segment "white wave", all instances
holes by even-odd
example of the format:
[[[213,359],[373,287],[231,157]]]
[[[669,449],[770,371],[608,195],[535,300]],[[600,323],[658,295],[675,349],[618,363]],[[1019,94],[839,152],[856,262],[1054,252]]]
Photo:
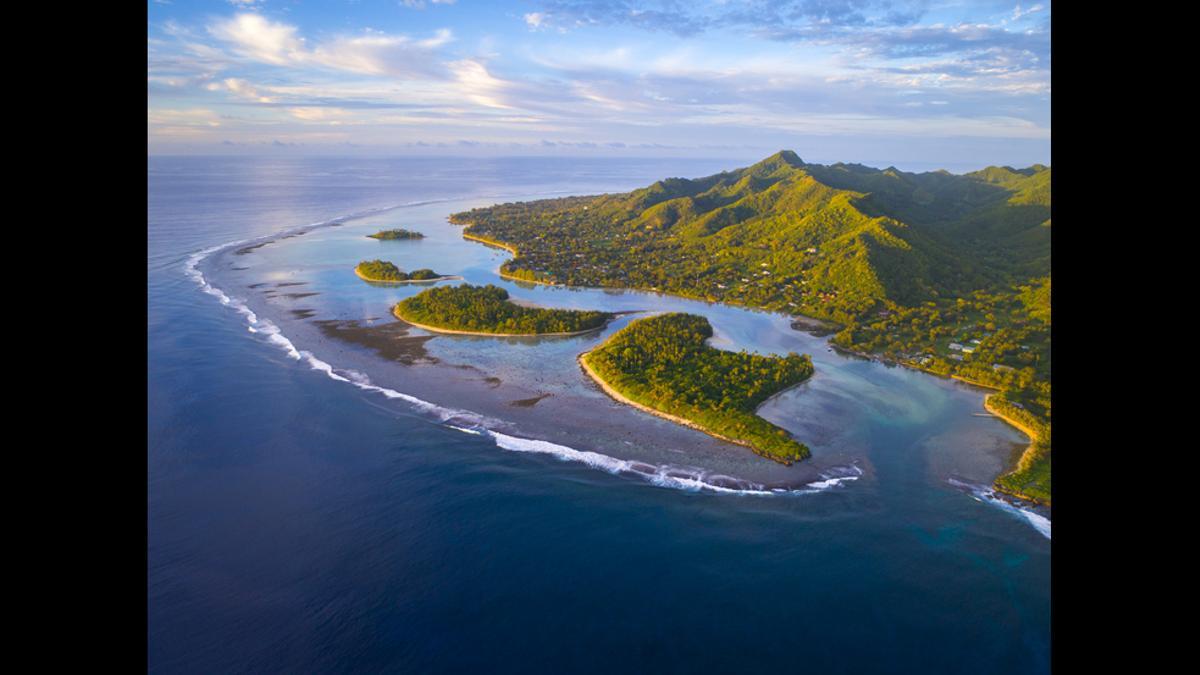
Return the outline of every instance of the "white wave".
[[[656,486],[692,491],[707,491],[724,494],[767,496],[789,494],[811,494],[835,487],[845,480],[856,480],[862,472],[858,467],[851,467],[858,475],[838,477],[809,484],[800,489],[772,488],[746,480],[719,474],[708,474],[704,470],[666,465],[654,465],[634,460],[626,460],[591,451],[584,451],[544,440],[516,437],[483,427],[464,427],[448,425],[467,434],[491,437],[499,448],[511,451],[550,455],[562,461],[575,462],[615,475],[634,475]]]
[[[856,480],[863,472],[856,466],[850,468],[856,475],[826,476],[799,489],[775,488],[728,476],[707,473],[701,470],[662,465],[656,466],[634,460],[625,460],[594,452],[579,450],[544,440],[519,438],[492,429],[505,423],[469,411],[443,407],[399,391],[373,384],[366,375],[358,371],[337,369],[306,350],[301,350],[270,320],[258,317],[242,299],[230,296],[210,283],[198,267],[201,262],[218,251],[254,242],[265,242],[284,235],[301,233],[337,222],[395,208],[387,207],[360,212],[354,215],[290,229],[266,236],[229,242],[195,252],[187,258],[183,270],[205,293],[216,297],[221,304],[233,308],[246,319],[248,332],[262,336],[296,360],[336,381],[350,384],[362,390],[379,393],[389,399],[402,400],[421,412],[433,415],[449,427],[469,434],[491,437],[498,447],[510,451],[552,455],[563,461],[577,462],[614,475],[636,475],[656,486],[692,491],[709,491],[714,493],[758,496],[811,494],[836,487],[845,481]],[[435,200],[406,204],[415,205],[449,200]],[[466,427],[454,425],[451,421],[470,424]]]
[[[863,474],[863,470],[856,465],[852,465],[848,470],[853,471],[853,475],[829,476],[822,474],[824,480],[808,483],[807,486],[817,490],[822,490],[837,486],[845,482],[858,480]]]
[[[1009,513],[1023,518],[1047,539],[1051,539],[1051,520],[1032,510],[1014,505],[1002,497],[990,487],[973,484],[949,478],[947,482],[967,492],[977,501],[997,507]]]

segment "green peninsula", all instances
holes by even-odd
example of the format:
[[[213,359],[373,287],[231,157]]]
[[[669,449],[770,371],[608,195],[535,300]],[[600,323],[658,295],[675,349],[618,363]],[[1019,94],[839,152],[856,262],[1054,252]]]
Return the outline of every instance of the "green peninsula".
[[[393,312],[397,318],[421,328],[439,332],[502,336],[547,335],[571,335],[584,333],[601,328],[616,315],[605,312],[524,307],[511,302],[507,291],[494,285],[480,286],[463,285],[433,288],[401,301],[394,307]]]
[[[419,269],[409,273],[403,272],[391,262],[381,260],[361,261],[355,268],[356,274],[365,281],[387,283],[401,283],[458,278],[450,275],[441,275],[428,268]]]
[[[408,240],[423,239],[425,235],[419,232],[411,231],[402,228],[383,230],[366,236],[380,240]]]
[[[769,398],[809,378],[814,370],[809,356],[792,353],[784,357],[720,350],[705,344],[714,331],[705,317],[682,313],[669,313],[634,321],[596,349],[579,357],[582,367],[615,399],[748,448],[761,456],[786,464],[810,457],[810,450],[783,430],[755,414],[758,407]]]
[[[505,276],[540,283],[642,289],[823,319],[839,324],[834,346],[996,389],[1050,429],[1051,168],[1037,164],[1026,168],[992,167],[961,175],[940,171],[917,173],[840,163],[829,165],[806,163],[792,151],[782,151],[751,166],[698,179],[669,178],[633,192],[502,204],[454,214],[450,222],[467,225],[464,236],[508,248],[515,256],[500,268]],[[1018,492],[1003,480],[996,487],[1026,497],[1050,493],[1049,432],[1022,461],[1039,487]]]

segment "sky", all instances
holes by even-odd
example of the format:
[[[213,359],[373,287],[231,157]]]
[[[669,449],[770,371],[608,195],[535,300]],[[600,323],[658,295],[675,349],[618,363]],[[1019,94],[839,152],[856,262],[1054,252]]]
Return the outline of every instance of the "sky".
[[[1050,164],[1050,3],[865,0],[379,0],[150,0],[148,6],[148,149],[151,154],[213,154],[683,156],[756,159],[786,148],[810,162],[854,162],[919,170]]]

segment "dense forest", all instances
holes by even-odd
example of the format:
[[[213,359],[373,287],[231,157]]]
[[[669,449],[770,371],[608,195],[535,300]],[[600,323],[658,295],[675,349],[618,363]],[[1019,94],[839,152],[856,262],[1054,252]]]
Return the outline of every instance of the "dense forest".
[[[786,464],[807,458],[811,451],[786,432],[755,414],[757,407],[771,396],[809,378],[814,370],[808,355],[791,354],[781,357],[718,350],[705,343],[714,333],[706,318],[692,314],[669,313],[634,321],[584,357],[586,363],[608,385],[630,400],[662,412],[686,419],[711,432],[746,444],[758,454]]]
[[[411,231],[402,228],[383,230],[366,236],[380,240],[396,240],[423,239],[424,235],[419,232]]]
[[[361,277],[369,281],[395,282],[402,281],[415,281],[437,279],[443,276],[427,268],[418,269],[410,273],[403,272],[391,262],[381,260],[361,261],[355,268]]]
[[[470,235],[511,248],[518,253],[501,267],[504,275],[535,282],[600,287],[639,288],[826,319],[843,326],[832,342],[838,347],[998,388],[1050,425],[1050,167],[1035,165],[1022,169],[993,167],[960,176],[943,171],[916,173],[851,164],[813,165],[785,150],[749,167],[694,180],[671,178],[628,193],[501,204],[454,214],[450,222],[467,225]],[[1048,442],[1038,461],[1049,464]],[[1049,470],[1042,485],[1049,492]]]
[[[394,307],[394,314],[402,320],[442,329],[483,333],[506,334],[526,334],[569,333],[601,328],[612,318],[612,314],[603,312],[523,307],[510,302],[508,292],[494,285],[478,286],[465,284],[430,289],[400,302]]]

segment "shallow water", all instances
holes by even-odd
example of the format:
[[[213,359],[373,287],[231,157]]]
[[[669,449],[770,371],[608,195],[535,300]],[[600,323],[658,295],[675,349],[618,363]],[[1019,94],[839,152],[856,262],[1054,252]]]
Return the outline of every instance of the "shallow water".
[[[988,498],[985,487],[1022,445],[1023,436],[995,418],[980,417],[982,392],[967,385],[833,353],[821,339],[790,329],[787,317],[645,293],[519,285],[495,277],[507,253],[462,240],[447,213],[498,201],[630,189],[668,175],[698,176],[733,167],[696,161],[426,160],[260,160],[153,158],[150,173],[150,397],[151,663],[153,670],[377,668],[609,671],[621,667],[680,670],[782,667],[856,672],[1049,670],[1049,522]],[[817,374],[760,411],[813,448],[813,460],[787,467],[611,401],[580,373],[574,359],[635,317],[625,317],[597,335],[550,339],[436,336],[422,345],[435,364],[404,365],[383,359],[372,349],[327,336],[314,321],[336,319],[389,325],[389,306],[423,288],[369,286],[352,273],[355,262],[374,257],[503,286],[516,298],[551,307],[702,313],[713,323],[718,348],[811,353]],[[198,254],[212,247],[335,219],[340,227],[316,227],[239,254],[245,244]],[[381,242],[364,237],[379,228],[401,226],[427,234],[422,241]],[[547,394],[532,406],[511,403]]]

